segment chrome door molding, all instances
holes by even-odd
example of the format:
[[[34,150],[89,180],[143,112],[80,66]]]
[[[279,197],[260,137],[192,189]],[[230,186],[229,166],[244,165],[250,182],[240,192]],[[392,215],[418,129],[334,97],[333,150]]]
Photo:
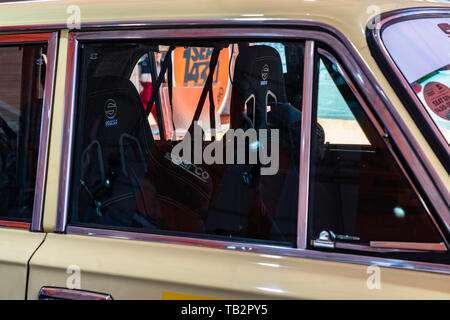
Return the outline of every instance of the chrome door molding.
[[[10,227],[24,229],[30,229],[35,232],[41,231],[41,226],[43,210],[43,206],[47,169],[48,148],[50,132],[50,126],[52,110],[55,75],[58,44],[58,32],[40,33],[0,35],[0,45],[8,45],[28,43],[47,43],[47,61],[42,110],[42,117],[40,130],[40,142],[37,167],[35,190],[31,223],[13,223],[13,221],[8,221],[0,222],[0,226]]]
[[[41,288],[38,295],[38,300],[114,300],[110,294],[106,294],[88,291],[76,289],[72,289],[56,287],[50,287],[46,286]]]
[[[450,7],[442,8],[430,7],[420,7],[416,8],[396,10],[382,14],[379,22],[373,29],[367,28],[366,31],[369,47],[374,58],[387,78],[393,77],[394,81],[398,81],[398,86],[394,87],[395,82],[391,84],[397,92],[400,98],[402,94],[406,94],[408,98],[416,108],[412,112],[417,111],[421,115],[420,121],[413,118],[422,132],[425,133],[418,122],[423,121],[428,130],[433,134],[427,138],[433,138],[432,142],[439,145],[433,148],[445,167],[446,163],[450,157],[450,147],[442,134],[439,130],[405,78],[390,55],[382,39],[382,34],[385,28],[391,25],[402,21],[425,18],[433,18],[446,16],[450,18]],[[446,199],[447,211],[450,206],[450,193],[441,178],[435,170],[428,170],[431,175],[438,186],[438,191],[442,193],[444,199]],[[424,164],[426,168],[431,168],[431,163],[421,148],[418,147],[416,141],[409,139],[411,144],[415,147],[416,151]],[[375,25],[376,16],[367,26]],[[447,216],[446,223],[448,227],[450,223]],[[409,129],[403,128],[404,132]],[[448,171],[448,163],[446,168]]]
[[[67,226],[67,233],[77,235],[106,238],[145,241],[160,243],[193,246],[243,252],[249,252],[262,255],[267,254],[274,255],[331,261],[356,264],[371,265],[400,269],[404,269],[445,274],[450,274],[450,265],[385,258],[363,255],[340,253],[329,251],[321,251],[306,249],[302,249],[265,245],[246,242],[238,242],[203,239],[151,233],[132,232],[93,228],[89,227]]]
[[[57,210],[56,223],[55,232],[64,232],[67,222],[69,197],[70,191],[70,175],[72,167],[73,142],[75,110],[76,98],[77,69],[78,57],[78,41],[75,41],[73,34],[69,34],[67,68],[67,74],[65,92],[64,119],[63,122],[63,134],[61,160]]]
[[[299,235],[299,248],[291,248],[255,245],[248,243],[238,243],[199,239],[190,237],[169,236],[112,230],[67,226],[67,219],[69,211],[69,187],[72,162],[72,147],[74,131],[74,119],[77,76],[77,55],[79,42],[87,41],[120,39],[124,40],[190,38],[214,38],[221,37],[231,39],[235,38],[309,40],[315,43],[325,43],[332,47],[341,63],[352,76],[353,82],[365,99],[370,101],[374,116],[382,122],[385,130],[395,143],[400,153],[408,156],[408,164],[415,179],[421,183],[425,197],[435,211],[440,213],[440,220],[446,221],[446,232],[450,231],[450,214],[446,202],[429,172],[433,168],[425,168],[425,163],[415,150],[419,145],[376,79],[354,46],[341,33],[326,25],[308,22],[303,25],[300,21],[268,19],[270,21],[240,21],[234,20],[228,24],[239,24],[239,27],[231,28],[222,27],[224,20],[214,20],[213,24],[222,26],[216,27],[205,21],[184,25],[180,24],[183,28],[168,29],[164,22],[149,23],[155,29],[75,32],[70,34],[68,58],[68,77],[66,87],[66,102],[64,110],[63,147],[61,157],[61,166],[57,220],[55,232],[78,234],[183,244],[189,244],[217,248],[265,253],[273,252],[278,254],[363,264],[374,264],[382,266],[446,273],[450,273],[450,266],[427,263],[318,251],[306,249],[305,239],[307,223],[307,209],[303,202],[299,208],[299,229],[304,233]],[[300,173],[309,171],[309,162],[301,162]],[[302,135],[302,143],[307,142],[307,135]],[[307,29],[312,25],[322,28]],[[425,154],[420,149],[419,154]]]

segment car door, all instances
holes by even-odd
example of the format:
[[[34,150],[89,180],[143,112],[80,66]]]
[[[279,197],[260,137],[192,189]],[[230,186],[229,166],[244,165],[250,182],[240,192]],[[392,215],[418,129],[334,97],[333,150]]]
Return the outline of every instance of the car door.
[[[59,193],[57,220],[45,241],[30,261],[28,299],[67,298],[117,299],[270,298],[441,298],[449,296],[447,241],[424,207],[396,152],[385,144],[378,119],[371,116],[372,101],[364,104],[352,95],[371,87],[356,87],[337,61],[327,57],[329,67],[336,75],[322,68],[331,85],[342,84],[341,88],[327,89],[325,96],[318,63],[326,53],[317,49],[326,41],[345,61],[345,66],[368,80],[339,39],[324,32],[283,28],[274,30],[209,28],[206,35],[200,25],[198,29],[168,31],[164,29],[105,32],[82,32],[69,34],[64,132],[55,133],[62,135],[61,163],[49,170],[61,171],[60,186],[48,186],[47,192]],[[197,70],[185,68],[190,77],[198,76],[193,87],[200,85],[190,117],[199,120],[207,138],[211,128],[218,130],[261,128],[257,147],[267,142],[278,157],[277,174],[261,175],[262,169],[274,162],[206,165],[192,162],[172,161],[174,146],[180,145],[191,129],[175,116],[178,105],[168,86],[189,88],[189,82],[163,76],[178,53]],[[352,118],[351,129],[359,133],[352,147],[337,143],[340,123],[321,123],[323,102],[334,102],[329,93],[337,94]],[[145,56],[159,66],[159,76],[152,79],[152,87],[160,87],[160,102],[141,101],[139,84],[132,84],[134,66]],[[215,93],[221,92],[210,70],[230,77],[229,115],[218,107]],[[377,175],[373,153],[388,164],[379,172],[395,174],[397,189],[386,180],[371,182]],[[284,52],[297,52],[300,82],[289,80],[290,66],[283,62]],[[301,104],[296,107],[295,99],[284,94],[284,82],[298,86]],[[381,227],[379,213],[392,220],[387,231]],[[224,52],[230,59],[229,65],[217,64]],[[391,206],[373,212],[379,202]],[[204,152],[203,135],[199,132],[202,143],[196,146]],[[261,138],[268,127],[271,139]],[[408,224],[402,224],[401,215],[407,215]],[[388,122],[388,113],[383,113],[381,119]],[[405,230],[413,227],[413,238]],[[202,113],[204,103],[211,111]],[[173,140],[163,139],[162,131]],[[142,122],[142,114],[151,120]],[[415,215],[409,220],[410,209]]]
[[[46,170],[47,141],[52,98],[53,74],[57,40],[57,34],[49,33],[37,34],[16,34],[0,35],[0,119],[1,185],[0,195],[1,199],[0,220],[0,299],[24,299],[26,294],[28,263],[34,253],[45,238],[45,234],[40,232],[40,221]]]

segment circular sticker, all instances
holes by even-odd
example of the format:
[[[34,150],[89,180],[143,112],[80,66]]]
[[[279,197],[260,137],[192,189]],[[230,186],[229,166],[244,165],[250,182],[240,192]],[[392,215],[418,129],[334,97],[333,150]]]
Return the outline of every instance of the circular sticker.
[[[450,89],[445,85],[441,83],[432,81],[425,85],[423,94],[428,107],[432,109],[435,114],[444,119],[450,120]]]

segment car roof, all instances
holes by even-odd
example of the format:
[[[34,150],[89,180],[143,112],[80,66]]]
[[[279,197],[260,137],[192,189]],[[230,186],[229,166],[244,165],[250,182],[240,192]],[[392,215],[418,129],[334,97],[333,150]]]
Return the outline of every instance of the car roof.
[[[407,8],[439,6],[450,7],[448,0],[404,0],[400,1],[387,0],[222,0],[87,0],[31,0],[0,3],[0,31],[2,27],[21,26],[64,25],[68,22],[75,11],[71,6],[76,5],[80,8],[81,23],[93,23],[138,22],[156,20],[184,20],[239,19],[246,20],[277,19],[294,19],[314,21],[327,24],[342,32],[358,47],[365,45],[365,29],[368,21],[378,13]]]

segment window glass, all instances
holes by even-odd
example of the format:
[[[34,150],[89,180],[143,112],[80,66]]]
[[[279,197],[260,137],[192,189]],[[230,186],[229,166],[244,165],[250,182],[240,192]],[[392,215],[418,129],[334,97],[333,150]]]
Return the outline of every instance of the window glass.
[[[323,56],[321,56],[317,65],[318,80],[314,114],[313,131],[318,122],[322,124],[320,116],[327,113],[340,113],[342,109],[344,114],[351,113],[350,119],[334,120],[330,130],[325,129],[325,144],[313,138],[313,147],[321,152],[313,155],[311,162],[310,234],[310,240],[318,239],[321,232],[326,231],[334,235],[337,242],[366,246],[374,246],[374,241],[430,243],[440,243],[442,240],[430,219],[422,203],[405,177],[388,147],[366,114],[361,104],[342,75],[340,68]],[[342,144],[341,139],[347,139],[341,136],[342,131],[348,133],[351,144]],[[330,78],[334,86],[329,85]],[[336,93],[340,98],[335,98]],[[362,130],[363,134],[357,132]]]
[[[22,46],[0,47],[0,219],[30,220],[32,214],[40,136],[40,131],[46,64],[46,46],[38,45],[26,45]]]
[[[339,91],[337,86],[322,61],[320,61],[319,82],[319,92],[321,93],[318,97],[318,104],[320,107],[317,111],[318,121],[324,130],[325,132],[325,143],[336,144],[353,144],[360,145],[369,143],[364,133],[353,114],[350,110],[346,101]],[[333,66],[331,67],[335,69],[337,67]]]
[[[91,43],[81,45],[81,59],[78,96],[74,160],[72,178],[70,224],[184,236],[204,237],[222,240],[246,240],[295,247],[297,226],[301,106],[296,102],[301,101],[302,80],[303,43],[280,43],[232,42],[224,40],[198,42],[192,41],[157,43]]]
[[[384,30],[382,35],[383,41],[391,56],[422,103],[430,116],[445,138],[450,144],[450,18],[428,18],[403,21],[389,26]]]

